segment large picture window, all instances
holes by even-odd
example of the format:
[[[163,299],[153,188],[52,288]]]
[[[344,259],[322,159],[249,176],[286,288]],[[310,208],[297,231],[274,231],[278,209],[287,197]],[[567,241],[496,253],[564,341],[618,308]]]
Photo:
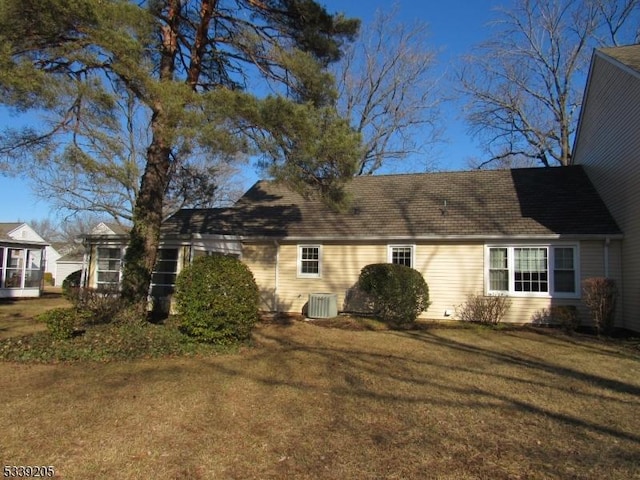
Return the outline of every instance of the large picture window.
[[[321,277],[321,246],[317,245],[298,245],[298,276],[301,277],[317,278]]]
[[[548,265],[548,251],[547,247],[524,247],[520,248],[514,248],[514,288],[516,292],[549,292]]]
[[[577,245],[565,246],[543,245],[545,246],[488,246],[487,251],[486,272],[487,294],[504,294],[516,296],[545,296],[572,297],[578,295],[577,286]]]

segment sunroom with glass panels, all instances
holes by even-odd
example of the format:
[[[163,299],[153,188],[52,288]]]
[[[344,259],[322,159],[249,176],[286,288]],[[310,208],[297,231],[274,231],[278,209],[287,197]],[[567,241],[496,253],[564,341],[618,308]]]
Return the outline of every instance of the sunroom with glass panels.
[[[46,244],[39,242],[19,242],[8,239],[0,239],[0,298],[38,297],[42,293],[43,285],[43,277],[45,265],[45,250]]]

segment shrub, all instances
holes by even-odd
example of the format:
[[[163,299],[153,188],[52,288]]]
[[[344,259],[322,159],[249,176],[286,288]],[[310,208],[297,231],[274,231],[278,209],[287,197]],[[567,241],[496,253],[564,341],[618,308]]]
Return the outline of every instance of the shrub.
[[[606,333],[610,333],[613,327],[615,318],[615,308],[617,296],[617,290],[615,282],[613,279],[602,277],[592,277],[584,280],[583,285],[584,301],[591,313],[595,328],[598,335],[603,331]]]
[[[577,309],[575,305],[563,305],[561,306],[552,306],[550,310],[550,314],[554,322],[560,325],[568,334],[576,331],[580,323]]]
[[[96,324],[109,323],[113,321],[124,306],[121,300],[119,293],[116,289],[107,289],[75,288],[68,288],[66,296],[77,311],[82,312],[87,319],[88,323]]]
[[[52,337],[57,340],[63,340],[71,338],[73,335],[75,327],[78,321],[78,312],[72,308],[58,308],[49,310],[41,314],[37,317],[38,320],[46,323],[47,329]]]
[[[78,270],[71,273],[63,280],[62,285],[62,292],[64,296],[68,298],[69,295],[72,295],[73,290],[79,288],[81,284],[81,277],[82,271]]]
[[[532,323],[535,325],[542,325],[546,326],[557,325],[563,328],[568,333],[575,332],[580,324],[577,307],[574,305],[561,305],[548,308],[550,309],[545,308],[538,311],[532,316]]]
[[[54,285],[54,280],[53,276],[51,272],[45,272],[43,278],[45,286],[46,285],[50,286]]]
[[[511,305],[510,300],[505,296],[500,295],[496,296],[491,296],[475,295],[471,294],[467,298],[466,302],[459,306],[456,310],[456,314],[460,320],[468,322],[475,322],[483,324],[497,324],[501,321]]]
[[[421,273],[409,267],[395,264],[369,264],[362,269],[359,278],[359,288],[372,297],[376,316],[385,322],[400,326],[413,324],[418,316],[427,309],[430,304],[428,287]]]
[[[201,341],[219,344],[228,344],[247,339],[258,318],[259,291],[251,271],[239,260],[233,257],[220,255],[201,256],[180,272],[176,281],[175,300],[178,313],[181,317],[181,330]]]

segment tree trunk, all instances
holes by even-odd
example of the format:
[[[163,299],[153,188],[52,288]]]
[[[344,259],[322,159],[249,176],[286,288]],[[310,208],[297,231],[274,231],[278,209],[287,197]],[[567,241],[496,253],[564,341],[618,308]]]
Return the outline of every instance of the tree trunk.
[[[165,146],[157,127],[158,120],[154,115],[154,137],[147,153],[147,161],[134,211],[133,222],[129,243],[125,257],[125,262],[122,292],[123,297],[128,303],[137,304],[144,304],[147,298],[151,281],[151,276],[156,260],[162,221],[163,199],[169,179],[170,161],[170,148]]]
[[[170,177],[171,159],[171,144],[168,140],[173,124],[168,120],[161,96],[152,100],[150,105],[153,112],[151,123],[153,137],[147,152],[147,160],[133,214],[133,225],[125,258],[124,274],[122,288],[122,296],[128,303],[139,306],[142,311],[146,305],[152,274],[156,260],[162,221],[163,201]],[[160,82],[173,82],[179,25],[180,0],[168,0],[165,5],[166,17],[166,24],[160,28],[162,43],[160,51],[160,63],[159,76]]]

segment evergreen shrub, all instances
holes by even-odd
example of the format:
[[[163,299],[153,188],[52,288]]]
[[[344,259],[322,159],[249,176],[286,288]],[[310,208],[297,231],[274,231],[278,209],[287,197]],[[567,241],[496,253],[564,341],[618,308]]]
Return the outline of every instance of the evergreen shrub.
[[[419,271],[403,265],[382,263],[366,265],[361,271],[359,279],[359,288],[372,297],[376,315],[384,322],[399,326],[404,326],[413,324],[418,316],[430,306],[428,285]]]
[[[180,327],[183,332],[201,341],[222,345],[229,344],[248,339],[258,318],[259,291],[251,271],[239,260],[231,256],[211,255],[196,258],[192,263],[181,271],[176,281],[175,302],[177,311],[181,318]]]

